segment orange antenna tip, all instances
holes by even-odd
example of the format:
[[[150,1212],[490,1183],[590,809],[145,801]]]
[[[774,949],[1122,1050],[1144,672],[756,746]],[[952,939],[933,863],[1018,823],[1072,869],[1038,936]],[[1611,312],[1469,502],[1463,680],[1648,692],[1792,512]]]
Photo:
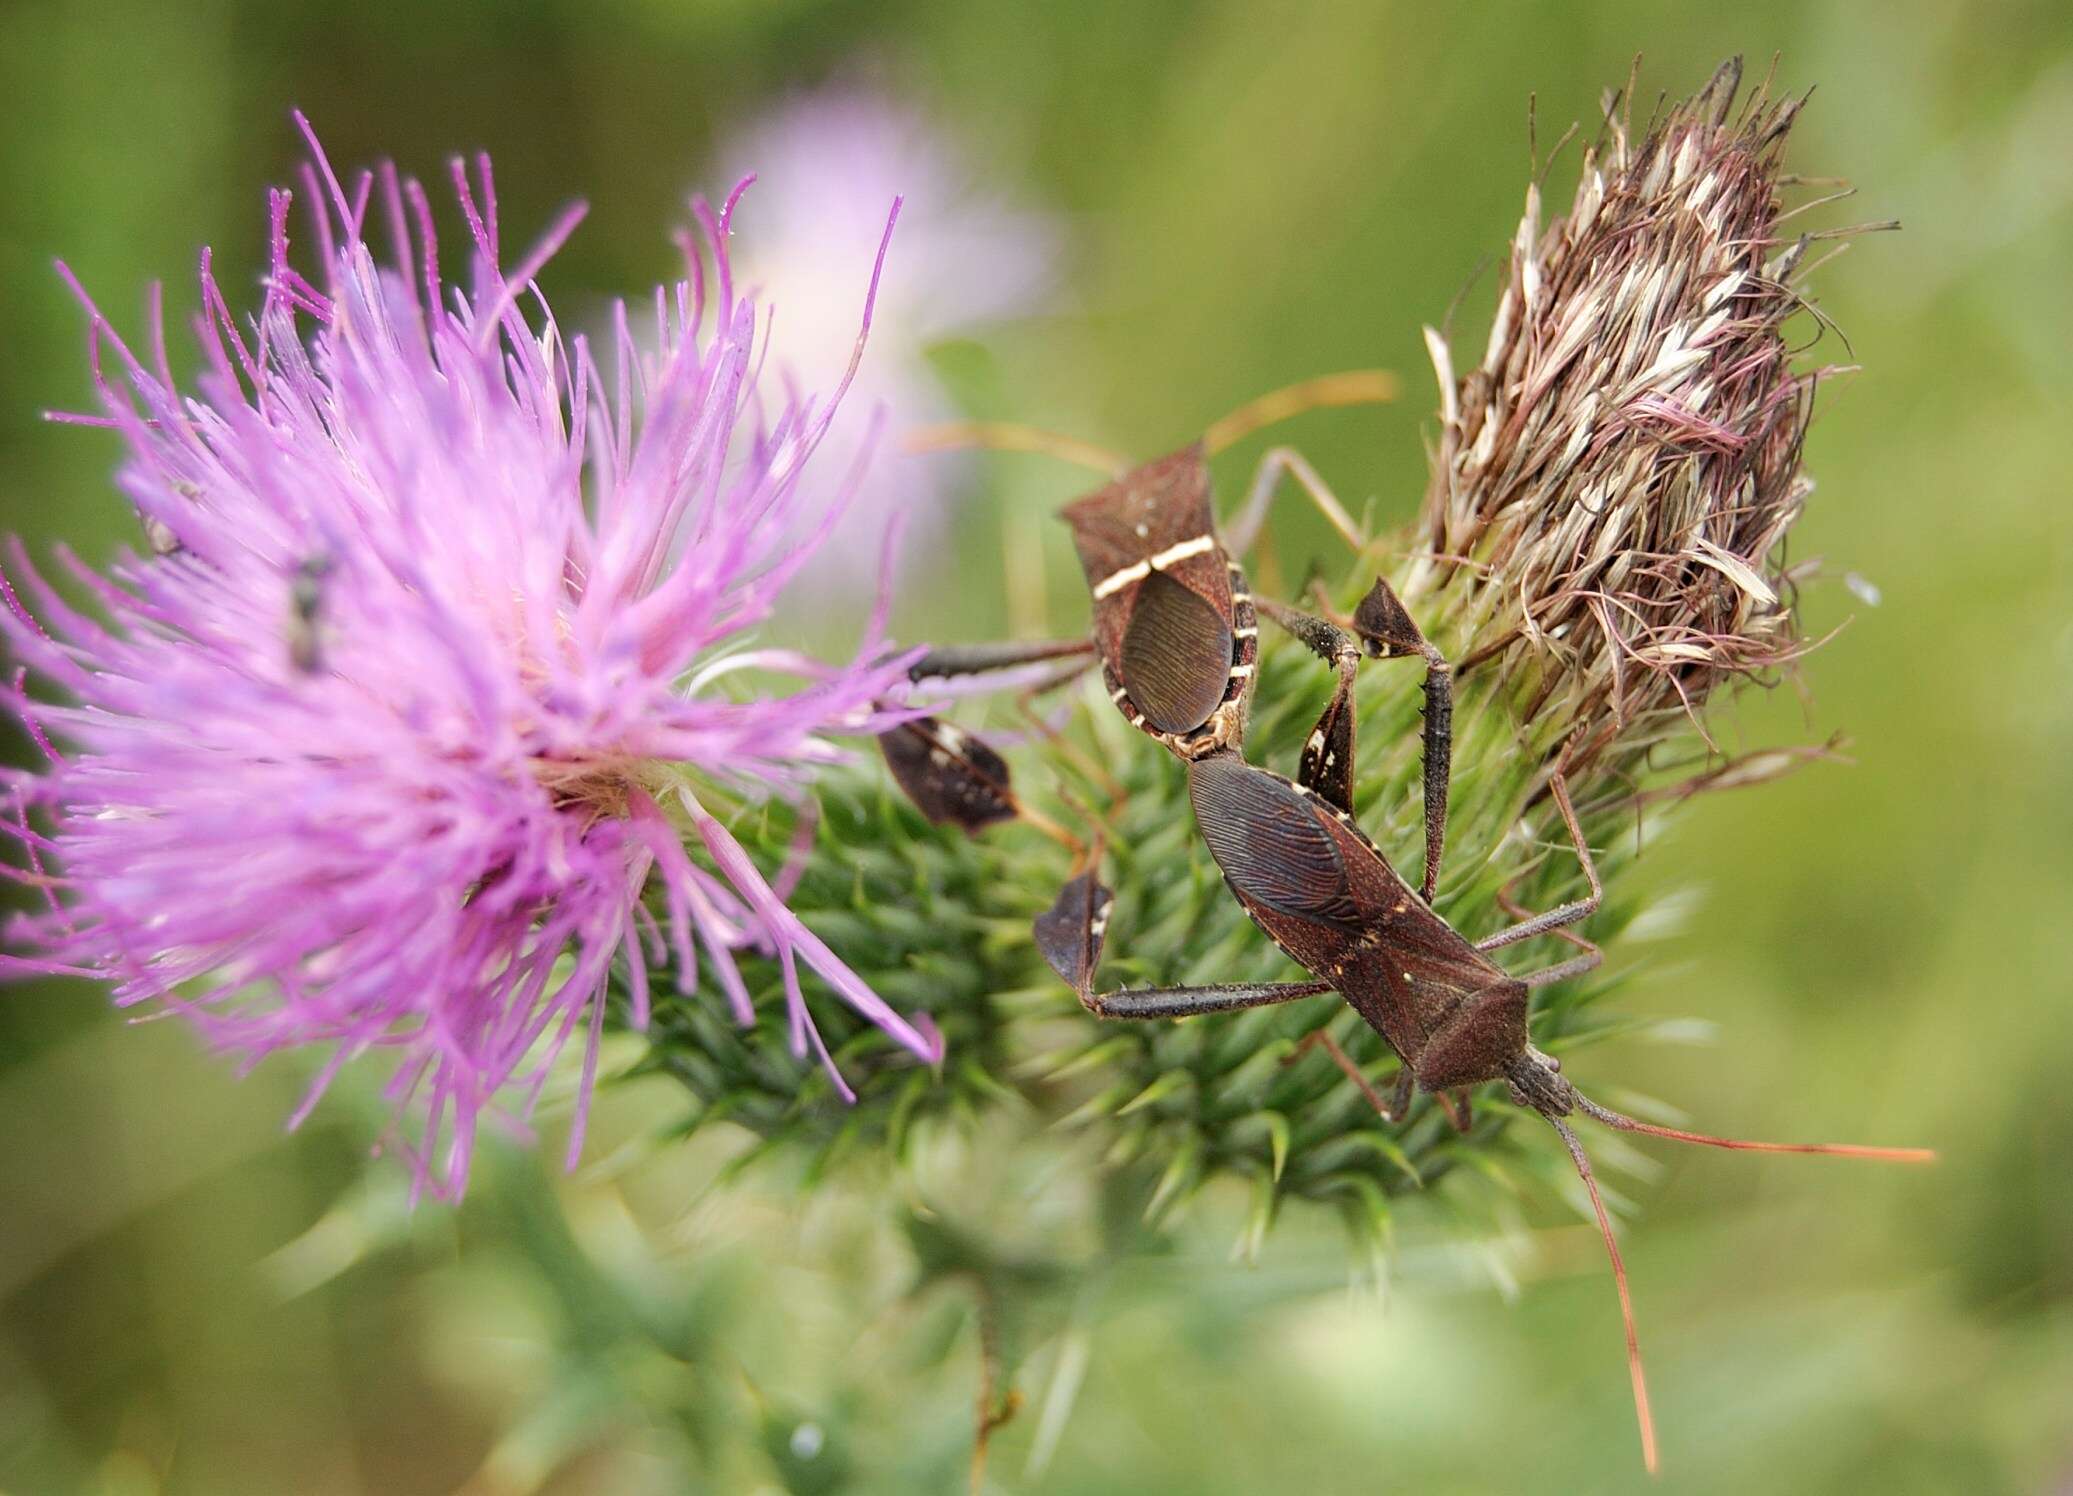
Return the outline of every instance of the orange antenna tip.
[[[1799,1154],[1814,1154],[1916,1164],[1934,1163],[1938,1158],[1934,1149],[1850,1144],[1774,1142],[1723,1137],[1642,1122],[1578,1096],[1579,1109],[1604,1124],[1623,1131],[1727,1150]]]
[[[1548,1119],[1563,1140],[1589,1196],[1612,1267],[1622,1315],[1632,1391],[1645,1468],[1651,1476],[1659,1473],[1659,1454],[1626,1270],[1607,1212],[1586,1155],[1574,1132],[1562,1121],[1552,1115]]]

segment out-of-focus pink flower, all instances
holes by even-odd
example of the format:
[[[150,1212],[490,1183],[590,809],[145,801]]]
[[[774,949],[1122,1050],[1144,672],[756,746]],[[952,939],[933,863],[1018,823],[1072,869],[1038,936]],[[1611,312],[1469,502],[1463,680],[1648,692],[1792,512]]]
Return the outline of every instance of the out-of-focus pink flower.
[[[722,159],[733,171],[756,173],[755,238],[741,251],[742,276],[781,308],[774,325],[773,360],[813,388],[839,375],[844,329],[854,324],[853,295],[841,268],[877,243],[888,198],[903,198],[899,253],[886,268],[874,317],[872,355],[858,376],[845,419],[836,423],[825,446],[848,457],[866,441],[868,411],[882,406],[896,430],[958,415],[926,356],[930,345],[1042,310],[1055,279],[1059,235],[1050,218],[1015,206],[983,181],[961,151],[921,114],[859,87],[837,87],[790,98],[722,144]],[[873,555],[891,517],[906,519],[905,542],[918,555],[939,543],[948,518],[946,504],[967,465],[956,456],[932,455],[874,462],[830,545],[810,567],[816,579],[860,591],[872,573],[855,558]],[[822,469],[819,482],[849,466],[837,459]]]
[[[757,396],[757,305],[739,291],[726,253],[731,209],[696,208],[713,263],[688,240],[687,273],[598,348],[560,328],[533,280],[582,215],[575,207],[513,264],[503,259],[488,160],[452,171],[469,238],[460,256],[436,242],[426,193],[387,167],[343,187],[310,139],[315,280],[289,264],[289,193],[272,194],[270,270],[258,315],[241,327],[203,258],[202,376],[194,396],[176,391],[157,334],[140,357],[92,314],[100,413],[128,449],[120,480],[153,542],[102,576],[66,554],[61,563],[97,606],[75,611],[15,548],[3,625],[28,678],[63,693],[55,704],[15,683],[13,702],[48,762],[11,782],[28,876],[44,903],[8,930],[13,971],[72,971],[110,981],[119,1002],[176,1008],[249,1062],[286,1047],[329,1050],[302,1116],[342,1064],[372,1049],[395,1054],[392,1101],[421,1115],[422,1144],[407,1144],[421,1188],[459,1193],[481,1117],[527,1115],[554,1057],[578,1034],[587,1053],[571,1159],[579,1146],[612,962],[624,956],[634,1024],[646,1022],[651,959],[692,988],[700,963],[746,1023],[751,1002],[732,953],[754,947],[782,961],[796,1047],[819,1042],[795,972],[800,963],[915,1055],[934,1057],[934,1031],[898,1016],[799,921],[725,828],[734,806],[796,789],[840,750],[830,737],[882,728],[905,674],[872,618],[851,661],[833,665],[739,647],[836,521],[845,492],[805,479],[855,355],[889,228],[821,274],[849,288],[851,313],[827,403]],[[389,231],[387,261],[362,236],[371,201]],[[801,683],[780,691],[744,687],[777,672]],[[459,286],[442,278],[441,252],[465,266]]]

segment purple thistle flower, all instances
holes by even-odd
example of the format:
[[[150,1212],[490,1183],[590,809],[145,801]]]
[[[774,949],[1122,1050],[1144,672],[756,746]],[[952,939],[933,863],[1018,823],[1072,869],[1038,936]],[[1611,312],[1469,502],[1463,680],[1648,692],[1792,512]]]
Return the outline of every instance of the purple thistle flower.
[[[842,509],[809,499],[801,477],[849,380],[827,401],[758,399],[758,308],[733,285],[726,244],[739,189],[717,213],[695,204],[714,272],[686,236],[687,279],[654,292],[651,325],[638,336],[622,306],[605,349],[559,327],[533,279],[582,216],[572,207],[512,269],[502,269],[490,163],[452,167],[469,239],[465,288],[444,282],[427,194],[387,166],[344,189],[312,136],[305,170],[322,283],[288,263],[289,193],[271,193],[270,267],[259,314],[241,331],[203,255],[199,393],[176,391],[156,328],[148,363],[131,353],[88,301],[100,414],[127,446],[119,481],[144,520],[153,554],[121,557],[105,578],[61,550],[60,564],[96,601],[93,615],[68,605],[16,544],[1,622],[28,677],[60,688],[65,702],[33,699],[17,673],[12,701],[47,762],[11,781],[26,879],[44,902],[10,926],[7,970],[89,975],[112,983],[117,1003],[177,1009],[248,1064],[283,1048],[329,1047],[298,1123],[343,1063],[373,1048],[396,1052],[391,1102],[422,1114],[422,1146],[407,1145],[419,1188],[457,1196],[485,1113],[523,1125],[556,1055],[581,1031],[586,1056],[569,1160],[579,1152],[613,958],[625,956],[634,1025],[647,1021],[647,964],[671,961],[682,990],[695,987],[701,959],[743,1023],[753,1015],[733,953],[751,947],[781,961],[794,1048],[827,1058],[799,985],[800,962],[914,1055],[937,1057],[935,1030],[897,1015],[799,921],[726,828],[732,811],[771,792],[798,799],[815,768],[842,755],[831,734],[867,734],[894,722],[908,658],[887,649],[879,609],[849,662],[831,665],[745,644]],[[363,227],[378,198],[394,250],[379,262]],[[803,681],[783,695],[737,689],[749,670]],[[886,222],[848,370],[854,371],[892,224]]]

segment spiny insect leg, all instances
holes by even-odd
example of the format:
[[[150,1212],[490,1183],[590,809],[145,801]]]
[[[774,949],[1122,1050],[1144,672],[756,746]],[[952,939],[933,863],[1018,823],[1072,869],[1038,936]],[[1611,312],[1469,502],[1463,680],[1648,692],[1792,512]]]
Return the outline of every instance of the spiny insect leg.
[[[1426,638],[1386,580],[1379,577],[1347,621],[1370,655],[1379,658],[1421,658],[1426,665],[1422,738],[1423,804],[1426,843],[1421,895],[1429,905],[1436,895],[1443,861],[1451,776],[1452,665]]]

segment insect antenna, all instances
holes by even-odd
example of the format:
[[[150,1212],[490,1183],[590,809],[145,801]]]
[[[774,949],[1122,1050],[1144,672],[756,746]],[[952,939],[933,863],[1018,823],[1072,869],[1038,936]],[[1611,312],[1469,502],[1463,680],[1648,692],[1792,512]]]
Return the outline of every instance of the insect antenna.
[[[1131,464],[1117,453],[1066,435],[1022,423],[998,421],[960,421],[920,425],[909,429],[901,439],[901,452],[910,455],[969,449],[1043,453],[1073,465],[1089,468],[1113,479],[1127,472]]]
[[[1727,1138],[1642,1122],[1594,1102],[1563,1083],[1561,1099],[1585,1115],[1616,1130],[1730,1150],[1829,1155],[1913,1163],[1933,1162],[1936,1157],[1934,1150],[1845,1144],[1798,1144]],[[1589,1161],[1575,1133],[1553,1110],[1542,1107],[1543,1113],[1560,1135],[1587,1190],[1612,1266],[1625,1329],[1630,1373],[1645,1465],[1652,1475],[1658,1468],[1657,1448],[1625,1267]]]
[[[1549,1115],[1548,1120],[1561,1137],[1586,1188],[1611,1262],[1622,1314],[1632,1389],[1645,1467],[1651,1475],[1658,1473],[1658,1450],[1626,1270],[1612,1227],[1586,1154],[1572,1129],[1560,1119]]]
[[[1402,384],[1395,372],[1379,369],[1361,369],[1315,377],[1269,392],[1252,400],[1211,424],[1202,436],[1208,453],[1215,456],[1254,432],[1313,409],[1394,402]]]
[[[1937,1156],[1933,1149],[1842,1144],[1786,1143],[1728,1138],[1646,1123],[1607,1108],[1579,1094],[1575,1099],[1579,1109],[1601,1123],[1619,1130],[1723,1149],[1779,1153],[1818,1154],[1912,1163],[1934,1162]]]
[[[1312,378],[1263,394],[1213,423],[1204,434],[1205,448],[1211,455],[1222,451],[1254,432],[1312,409],[1388,403],[1397,397],[1401,382],[1392,371],[1364,368]],[[920,425],[907,430],[900,443],[902,452],[911,455],[966,449],[1044,453],[1071,464],[1098,471],[1111,478],[1123,475],[1133,465],[1116,453],[1077,438],[1022,423],[999,421],[959,421]]]

